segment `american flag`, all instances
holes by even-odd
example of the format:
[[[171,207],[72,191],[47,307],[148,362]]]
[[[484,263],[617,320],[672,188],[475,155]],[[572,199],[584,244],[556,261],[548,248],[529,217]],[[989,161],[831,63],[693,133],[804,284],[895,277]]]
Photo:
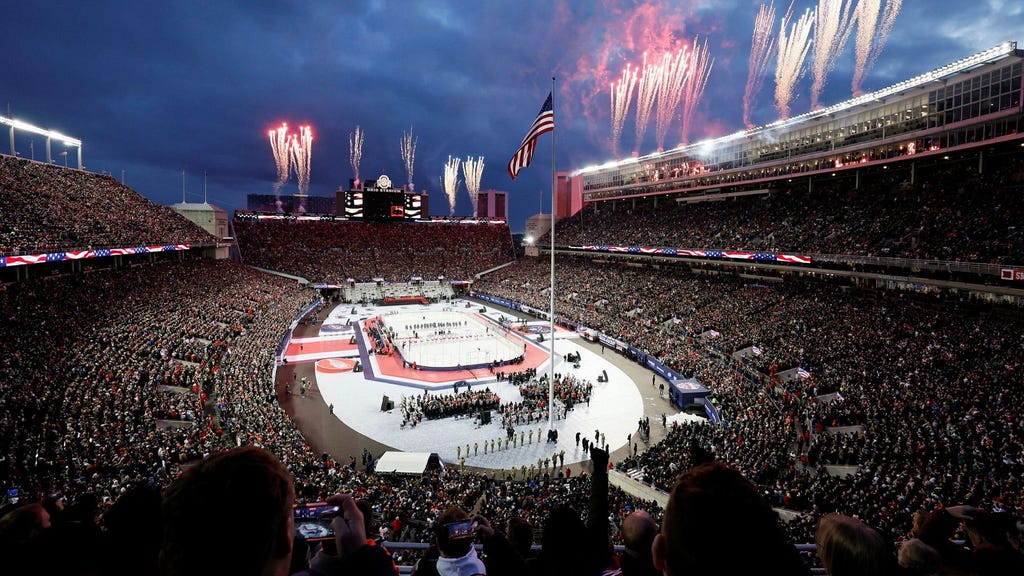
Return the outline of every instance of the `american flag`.
[[[522,168],[529,166],[536,147],[536,143],[539,136],[545,133],[553,131],[554,127],[554,116],[552,104],[552,96],[550,92],[538,115],[518,149],[510,160],[507,167],[510,177],[514,180]]]

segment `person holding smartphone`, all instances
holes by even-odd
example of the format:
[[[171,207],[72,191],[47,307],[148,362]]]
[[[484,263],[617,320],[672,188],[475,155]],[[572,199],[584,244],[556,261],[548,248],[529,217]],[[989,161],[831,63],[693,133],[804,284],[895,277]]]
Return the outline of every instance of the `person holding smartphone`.
[[[466,511],[454,506],[445,510],[437,519],[433,528],[433,537],[437,558],[425,558],[420,561],[413,573],[418,576],[484,576],[488,573],[484,564],[477,555],[474,544],[478,524]]]

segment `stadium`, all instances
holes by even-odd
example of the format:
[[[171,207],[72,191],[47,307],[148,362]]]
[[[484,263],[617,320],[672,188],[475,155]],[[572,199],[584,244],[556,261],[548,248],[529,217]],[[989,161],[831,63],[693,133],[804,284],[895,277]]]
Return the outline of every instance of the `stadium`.
[[[677,474],[713,457],[743,473],[777,512],[811,569],[817,521],[829,512],[855,516],[893,541],[912,538],[917,513],[961,504],[1021,518],[1024,501],[1024,430],[1020,419],[1024,289],[1024,111],[1021,107],[1022,51],[1006,43],[904,82],[830,107],[711,141],[559,175],[558,202],[567,208],[557,222],[555,319],[548,317],[550,247],[539,237],[535,257],[517,255],[505,220],[429,218],[382,224],[333,215],[234,214],[227,233],[212,233],[167,207],[156,205],[108,175],[5,155],[0,160],[1,214],[0,257],[3,356],[0,360],[0,483],[7,492],[7,512],[32,501],[88,524],[113,513],[126,494],[157,491],[212,452],[239,446],[263,446],[287,466],[299,504],[318,503],[341,491],[365,499],[399,570],[407,574],[431,538],[431,526],[448,506],[473,508],[497,526],[521,517],[540,531],[554,509],[567,504],[611,520],[611,544],[622,546],[621,520],[640,508],[660,519]],[[97,532],[74,533],[82,549],[101,540]]]

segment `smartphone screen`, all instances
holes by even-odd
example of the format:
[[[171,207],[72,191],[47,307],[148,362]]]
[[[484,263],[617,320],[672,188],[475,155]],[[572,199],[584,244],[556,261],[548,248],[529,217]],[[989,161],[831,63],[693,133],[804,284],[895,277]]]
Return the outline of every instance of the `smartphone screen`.
[[[469,519],[447,523],[446,525],[448,529],[448,537],[451,539],[456,539],[473,537],[475,534],[475,523]]]
[[[331,526],[331,521],[340,509],[336,506],[320,502],[310,504],[298,505],[293,508],[293,514],[296,533],[309,541],[327,540],[334,538],[334,532]]]

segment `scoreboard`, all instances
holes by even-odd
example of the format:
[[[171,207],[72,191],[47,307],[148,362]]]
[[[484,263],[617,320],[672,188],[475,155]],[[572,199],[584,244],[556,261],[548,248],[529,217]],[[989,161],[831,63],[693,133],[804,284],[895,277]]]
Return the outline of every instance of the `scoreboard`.
[[[392,189],[376,189],[371,188],[362,190],[349,190],[344,193],[344,211],[342,215],[350,219],[374,222],[383,222],[409,220],[414,220],[427,217],[425,213],[426,195],[408,193]]]

